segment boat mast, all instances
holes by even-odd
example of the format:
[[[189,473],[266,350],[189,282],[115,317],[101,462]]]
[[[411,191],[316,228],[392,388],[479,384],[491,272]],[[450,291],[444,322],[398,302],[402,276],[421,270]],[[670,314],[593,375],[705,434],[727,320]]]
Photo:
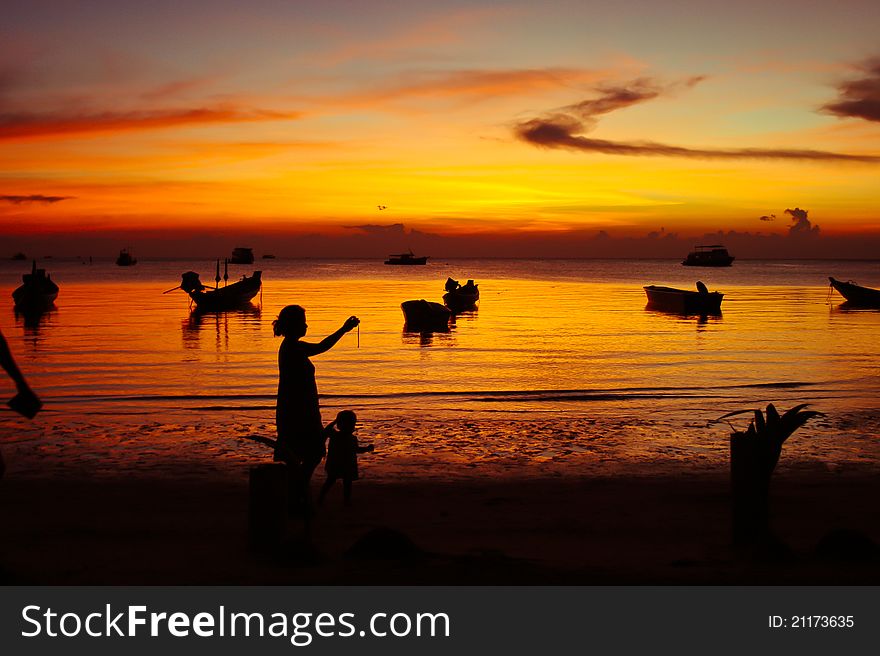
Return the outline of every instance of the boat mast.
[[[221,279],[220,274],[220,270],[219,257],[216,262],[215,288],[215,289],[219,288],[219,283]]]
[[[228,258],[224,258],[224,274],[223,278],[224,282],[224,287],[227,286],[229,277],[228,274]]]

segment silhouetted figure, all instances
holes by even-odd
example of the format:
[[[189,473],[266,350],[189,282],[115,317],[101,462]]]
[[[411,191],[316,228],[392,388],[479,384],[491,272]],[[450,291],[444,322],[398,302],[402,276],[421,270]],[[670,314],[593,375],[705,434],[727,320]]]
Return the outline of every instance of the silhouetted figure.
[[[325,352],[334,346],[341,337],[359,324],[359,319],[353,316],[348,318],[342,327],[317,344],[300,341],[307,331],[305,311],[301,306],[292,305],[284,307],[273,324],[275,336],[284,336],[278,355],[279,381],[276,411],[277,440],[274,459],[286,462],[289,469],[291,511],[301,509],[308,520],[309,483],[314,470],[326,453],[315,375],[315,367],[308,358]]]
[[[7,403],[11,408],[28,418],[33,418],[43,405],[36,394],[32,391],[18,367],[8,347],[5,337],[0,331],[0,365],[8,374],[16,386],[17,394]],[[5,463],[0,452],[0,479],[5,471]]]
[[[337,479],[343,479],[345,505],[351,505],[351,490],[352,482],[358,479],[358,471],[357,454],[374,451],[374,445],[359,446],[357,438],[354,434],[357,420],[356,414],[349,410],[344,410],[338,413],[336,420],[326,427],[325,434],[329,439],[328,455],[325,466],[327,478],[320,492],[319,503],[322,503],[324,498]]]

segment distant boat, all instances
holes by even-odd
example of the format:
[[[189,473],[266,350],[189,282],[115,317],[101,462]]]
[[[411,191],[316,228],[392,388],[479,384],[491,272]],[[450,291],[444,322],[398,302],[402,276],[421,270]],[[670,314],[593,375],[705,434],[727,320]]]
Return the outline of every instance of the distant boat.
[[[237,247],[233,249],[231,258],[229,260],[229,264],[253,264],[255,259],[252,248]]]
[[[389,255],[389,258],[383,263],[387,265],[426,265],[429,256],[416,257],[411,250],[407,253],[395,254]]]
[[[15,307],[20,310],[35,310],[39,311],[47,309],[53,304],[58,295],[59,289],[56,283],[52,281],[44,269],[38,269],[34,259],[31,273],[22,275],[23,284],[12,292]]]
[[[133,257],[128,249],[122,249],[119,254],[116,260],[116,264],[119,266],[132,266],[137,263],[137,259]]]
[[[845,282],[839,281],[829,276],[830,286],[843,296],[849,304],[855,307],[880,308],[880,290],[866,287],[860,286],[851,281]]]
[[[273,254],[263,254],[262,257],[262,259],[276,259],[276,256]]]
[[[27,259],[27,258],[25,254],[21,252],[16,252],[11,258],[11,260],[18,261],[23,261]]]
[[[720,245],[709,245],[707,246],[697,246],[693,252],[689,253],[686,259],[682,261],[682,265],[687,266],[720,267],[726,267],[731,265],[735,258],[728,253],[727,249]]]
[[[644,287],[648,300],[648,307],[652,309],[683,314],[720,314],[720,307],[724,295],[718,292],[709,292],[705,285],[698,281],[697,285],[698,291],[683,290],[669,287],[652,285]]]
[[[251,277],[243,276],[241,280],[223,287],[210,288],[201,283],[198,274],[192,271],[183,273],[180,287],[188,294],[199,310],[212,312],[237,309],[247,305],[261,290],[261,271],[255,271]]]
[[[446,306],[453,312],[459,312],[469,310],[475,308],[480,298],[478,285],[474,284],[474,280],[468,280],[466,284],[462,285],[457,281],[448,277],[445,286],[446,292],[443,296],[443,300]]]
[[[407,329],[417,331],[435,329],[447,330],[451,314],[450,309],[441,304],[420,299],[402,302],[401,306],[405,319]]]

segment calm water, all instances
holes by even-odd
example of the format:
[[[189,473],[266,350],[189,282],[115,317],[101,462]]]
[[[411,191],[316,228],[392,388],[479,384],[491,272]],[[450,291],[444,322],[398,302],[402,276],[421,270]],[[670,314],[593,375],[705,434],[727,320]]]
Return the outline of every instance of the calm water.
[[[326,422],[341,408],[354,408],[362,419],[361,440],[377,442],[377,453],[363,457],[364,473],[374,477],[457,477],[514,474],[612,473],[623,469],[642,472],[725,467],[727,426],[706,423],[725,412],[775,401],[781,409],[805,401],[828,415],[795,435],[785,447],[785,465],[809,463],[830,467],[880,466],[880,359],[880,311],[847,311],[828,293],[827,275],[880,288],[879,262],[738,262],[729,270],[687,269],[672,261],[437,261],[425,267],[388,267],[374,261],[257,261],[264,272],[264,290],[250,311],[200,316],[190,315],[189,299],[180,291],[162,295],[189,268],[200,272],[205,282],[215,273],[209,261],[141,261],[134,267],[49,260],[41,261],[61,287],[56,309],[35,321],[14,315],[10,296],[27,264],[0,262],[0,327],[46,408],[33,423],[0,411],[0,437],[11,472],[22,476],[149,473],[244,475],[248,464],[267,457],[270,451],[252,438],[273,435],[277,340],[270,323],[282,306],[296,302],[308,309],[309,339],[318,341],[353,313],[361,318],[360,338],[352,331],[334,350],[314,359]],[[404,333],[400,301],[417,298],[440,301],[446,276],[476,279],[482,292],[479,311],[459,316],[448,333]],[[644,284],[663,284],[692,288],[697,277],[725,295],[722,317],[682,317],[645,310]],[[231,267],[233,279],[255,267]],[[7,380],[0,392],[12,395]]]

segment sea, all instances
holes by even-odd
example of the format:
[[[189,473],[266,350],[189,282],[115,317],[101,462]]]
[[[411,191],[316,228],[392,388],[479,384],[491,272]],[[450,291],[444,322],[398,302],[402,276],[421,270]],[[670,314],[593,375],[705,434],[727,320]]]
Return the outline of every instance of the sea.
[[[361,475],[379,480],[683,474],[725,470],[730,432],[748,426],[749,414],[716,422],[724,413],[775,405],[781,412],[801,403],[823,413],[787,440],[779,468],[817,467],[835,472],[880,468],[880,311],[850,309],[828,287],[828,276],[880,288],[880,261],[736,261],[731,268],[690,268],[672,260],[429,260],[428,266],[384,266],[381,260],[263,259],[252,265],[229,266],[229,283],[262,269],[264,287],[249,309],[215,314],[193,314],[187,294],[172,289],[189,269],[213,286],[216,266],[212,260],[140,260],[134,267],[119,267],[110,259],[38,260],[61,288],[54,308],[38,317],[15,314],[10,294],[31,263],[0,261],[0,328],[44,408],[32,422],[0,408],[0,443],[10,475],[24,478],[152,476],[245,478],[251,465],[271,460],[279,339],[273,335],[272,321],[286,304],[307,308],[308,340],[318,342],[355,314],[362,322],[332,350],[313,359],[325,423],[343,408],[358,413],[360,442],[375,444],[376,451],[361,457]],[[480,285],[479,309],[456,316],[446,332],[409,332],[399,305],[409,299],[441,300],[447,277]],[[682,316],[647,309],[643,285],[656,284],[693,289],[697,279],[725,294],[720,316]],[[12,397],[14,388],[7,378],[0,380],[0,396]]]

